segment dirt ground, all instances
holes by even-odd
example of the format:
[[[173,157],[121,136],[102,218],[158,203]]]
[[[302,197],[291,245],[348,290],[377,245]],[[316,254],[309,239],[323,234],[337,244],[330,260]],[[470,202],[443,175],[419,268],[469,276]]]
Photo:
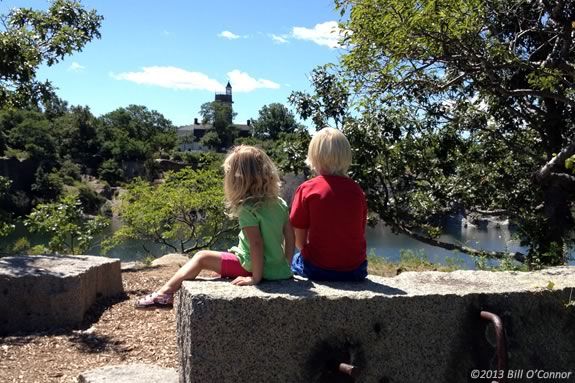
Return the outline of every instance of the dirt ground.
[[[178,365],[176,339],[175,310],[135,310],[133,305],[136,298],[157,288],[177,270],[177,265],[159,267],[123,272],[122,277],[126,297],[99,302],[93,306],[82,325],[75,329],[63,329],[34,334],[0,337],[0,383],[23,382],[28,383],[75,382],[79,374],[90,369],[106,365],[142,362],[175,369]]]

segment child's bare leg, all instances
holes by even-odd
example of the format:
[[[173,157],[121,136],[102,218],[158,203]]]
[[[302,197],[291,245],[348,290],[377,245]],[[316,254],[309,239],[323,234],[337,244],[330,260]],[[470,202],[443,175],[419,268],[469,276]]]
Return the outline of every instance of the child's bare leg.
[[[195,279],[202,270],[210,270],[219,273],[221,272],[221,252],[217,251],[202,250],[195,254],[190,261],[189,261],[176,272],[157,292],[161,294],[170,293],[174,293],[179,290],[183,281],[188,280]]]

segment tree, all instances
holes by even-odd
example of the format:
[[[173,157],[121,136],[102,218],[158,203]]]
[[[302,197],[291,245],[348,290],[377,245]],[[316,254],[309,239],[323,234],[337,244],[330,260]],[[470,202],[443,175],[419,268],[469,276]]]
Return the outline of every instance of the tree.
[[[72,161],[80,165],[85,173],[91,170],[96,170],[100,164],[101,158],[100,150],[102,143],[99,136],[98,138],[99,122],[91,113],[89,107],[73,106],[69,111],[55,120],[56,133],[59,141],[60,157],[63,158],[69,156]]]
[[[11,222],[9,215],[9,213],[0,208],[0,236],[5,236],[14,230],[14,226]],[[8,178],[0,176],[0,201],[2,201],[10,188],[11,182]]]
[[[1,15],[0,40],[0,108],[7,105],[16,106],[28,106],[47,101],[54,96],[53,88],[48,81],[41,83],[35,79],[37,69],[43,62],[50,66],[76,51],[81,51],[84,46],[94,38],[100,38],[99,30],[103,18],[94,11],[86,11],[79,2],[70,0],[54,0],[46,11],[39,11],[28,8],[18,8],[14,9],[6,15]]]
[[[227,148],[231,146],[234,140],[238,135],[238,129],[233,124],[233,120],[237,114],[233,110],[231,104],[218,101],[215,101],[202,104],[200,111],[200,115],[202,116],[202,123],[207,124],[211,124],[217,136],[217,140],[213,135],[204,143],[209,144],[214,148]],[[219,144],[221,146],[212,146],[215,144]]]
[[[58,144],[56,138],[53,133],[53,125],[42,113],[30,110],[19,110],[10,108],[6,108],[0,111],[0,127],[5,138],[5,150],[9,148],[20,152],[26,157],[37,161],[48,170],[52,169],[57,163],[58,159]]]
[[[518,227],[523,244],[529,246],[528,260],[531,265],[562,263],[574,237],[573,201],[575,181],[566,161],[575,154],[575,106],[573,82],[574,46],[571,39],[575,2],[454,0],[437,1],[369,0],[336,0],[336,7],[349,17],[341,25],[347,33],[342,43],[348,46],[348,52],[342,56],[339,67],[330,67],[331,74],[355,100],[353,117],[345,113],[343,128],[354,148],[355,162],[351,172],[366,190],[370,209],[394,229],[431,244],[474,254],[479,252],[466,246],[444,243],[437,238],[441,231],[441,220],[450,214],[473,211],[504,211]],[[341,93],[321,81],[314,81],[316,100]],[[301,110],[310,117],[317,108],[304,103]],[[511,254],[516,260],[524,260],[523,254]],[[507,256],[503,253],[489,253],[498,257]]]
[[[273,103],[263,106],[260,110],[258,119],[253,121],[254,130],[256,138],[276,140],[281,133],[293,133],[298,127],[294,114],[281,103]]]
[[[48,246],[51,251],[66,254],[82,254],[90,248],[96,235],[102,233],[104,229],[109,226],[109,220],[104,217],[100,216],[93,218],[88,217],[83,213],[80,200],[75,195],[68,195],[55,202],[37,205],[24,222],[25,226],[29,227],[32,232],[41,232],[51,235]]]
[[[127,239],[148,240],[168,246],[177,252],[188,253],[211,247],[215,244],[228,239],[231,233],[235,232],[236,226],[225,214],[224,199],[221,174],[213,170],[194,170],[187,168],[176,173],[168,172],[163,183],[155,187],[144,181],[136,181],[128,186],[128,191],[122,196],[118,212],[124,224],[104,246],[109,249]]]
[[[317,131],[333,123],[334,128],[341,129],[348,114],[349,110],[349,91],[345,83],[336,75],[329,71],[335,67],[333,65],[327,64],[316,68],[311,73],[310,80],[318,90],[322,90],[312,95],[305,92],[297,91],[291,93],[288,99],[289,103],[295,107],[298,114],[306,121],[310,117]]]
[[[118,162],[125,160],[145,160],[152,157],[154,153],[173,151],[177,141],[176,129],[170,121],[156,111],[150,111],[145,106],[137,105],[131,105],[125,108],[119,108],[99,118],[100,124],[98,132],[99,140],[102,144],[102,150],[101,154],[104,158],[113,159]]]

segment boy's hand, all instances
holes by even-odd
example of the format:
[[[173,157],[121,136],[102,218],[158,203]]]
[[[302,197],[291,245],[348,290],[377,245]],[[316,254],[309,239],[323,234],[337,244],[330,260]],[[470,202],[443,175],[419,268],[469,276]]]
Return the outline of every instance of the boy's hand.
[[[249,276],[245,277],[240,276],[238,277],[237,277],[231,282],[233,285],[242,286],[256,285],[259,281],[256,281],[253,277]]]

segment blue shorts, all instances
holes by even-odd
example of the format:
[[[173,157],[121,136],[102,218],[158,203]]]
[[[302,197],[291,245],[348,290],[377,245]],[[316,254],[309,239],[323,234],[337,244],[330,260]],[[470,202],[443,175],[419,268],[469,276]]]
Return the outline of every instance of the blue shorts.
[[[293,273],[300,276],[305,277],[311,280],[324,281],[360,281],[366,278],[367,274],[367,259],[357,268],[351,271],[338,271],[322,269],[304,260],[299,251],[293,256],[291,267]]]

